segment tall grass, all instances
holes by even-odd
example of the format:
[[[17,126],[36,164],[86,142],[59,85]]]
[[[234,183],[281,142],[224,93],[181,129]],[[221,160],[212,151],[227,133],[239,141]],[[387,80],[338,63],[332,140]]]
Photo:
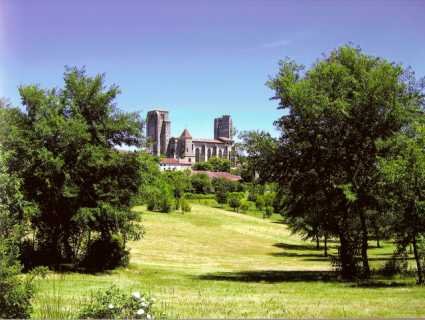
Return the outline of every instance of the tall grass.
[[[83,303],[83,298],[79,297],[71,296],[64,294],[63,286],[65,277],[63,274],[52,274],[54,273],[48,275],[46,279],[39,279],[36,283],[36,295],[33,302],[34,308],[32,318],[41,319],[74,319],[78,318],[78,313]]]

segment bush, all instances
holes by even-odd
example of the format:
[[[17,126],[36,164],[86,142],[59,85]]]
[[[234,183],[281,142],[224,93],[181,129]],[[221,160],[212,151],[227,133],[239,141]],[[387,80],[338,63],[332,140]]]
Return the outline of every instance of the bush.
[[[265,201],[263,196],[262,195],[258,195],[256,198],[255,204],[257,209],[262,211],[265,206]]]
[[[236,211],[238,211],[241,205],[241,200],[243,199],[244,195],[243,193],[239,192],[232,192],[228,194],[228,205]]]
[[[0,240],[0,318],[21,318],[19,319],[28,318],[32,309],[30,301],[33,294],[33,288],[30,282],[28,282],[19,277],[20,271],[20,266],[15,258],[11,259],[9,250],[5,242]]]
[[[251,207],[252,202],[245,200],[241,200],[240,209],[245,212],[249,210]]]
[[[98,291],[92,294],[91,298],[79,313],[78,318],[83,319],[115,319],[119,318],[124,319],[140,319],[153,320],[152,308],[154,300],[144,295],[142,295],[138,292],[134,292],[132,295],[124,293],[124,292],[115,286],[111,286],[109,289]]]
[[[211,193],[213,190],[210,178],[205,174],[203,173],[199,173],[197,174],[193,174],[191,177],[191,181],[193,192],[196,193],[204,194]]]
[[[191,206],[189,202],[185,199],[182,199],[180,204],[181,206],[182,213],[183,212],[190,212],[191,210]]]
[[[113,235],[112,237],[95,239],[89,243],[86,254],[80,264],[80,266],[92,272],[113,269],[119,266],[124,266],[128,265],[129,259],[129,251],[125,249],[124,241],[117,235]]]
[[[146,201],[147,205],[147,209],[151,211],[157,211],[166,213],[170,212],[174,209],[175,205],[175,200],[172,193],[170,189],[164,186],[160,187],[154,187],[150,188],[146,195],[147,199]]]
[[[266,206],[264,214],[264,217],[267,218],[271,217],[273,213],[273,207],[271,206]]]
[[[185,199],[196,200],[214,200],[216,198],[214,194],[202,194],[186,193],[184,196]]]

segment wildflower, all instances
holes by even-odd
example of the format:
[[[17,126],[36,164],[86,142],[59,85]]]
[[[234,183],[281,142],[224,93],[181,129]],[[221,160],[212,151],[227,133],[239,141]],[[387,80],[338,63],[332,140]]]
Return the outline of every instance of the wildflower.
[[[111,302],[108,306],[109,309],[113,309],[114,307],[114,306]]]
[[[140,292],[133,292],[132,295],[133,298],[137,300],[140,299],[141,295],[140,296]]]
[[[142,315],[146,312],[142,309],[138,309],[140,310],[137,310],[136,314],[138,315]]]

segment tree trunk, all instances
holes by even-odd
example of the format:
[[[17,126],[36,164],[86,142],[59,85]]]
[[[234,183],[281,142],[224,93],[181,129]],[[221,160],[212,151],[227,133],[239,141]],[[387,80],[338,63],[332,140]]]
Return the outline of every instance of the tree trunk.
[[[316,249],[319,250],[320,248],[320,241],[319,236],[320,235],[316,234]]]
[[[328,255],[328,251],[327,242],[328,238],[326,233],[324,237],[324,256],[327,257]]]
[[[363,211],[360,207],[360,215],[362,231],[361,242],[361,251],[363,270],[363,277],[365,278],[369,278],[370,276],[370,269],[368,261],[368,252],[367,254],[368,246],[368,236],[366,222],[365,216]]]
[[[414,255],[417,266],[418,280],[418,284],[424,284],[423,273],[421,262],[420,255],[418,251],[416,240],[416,236],[417,235],[413,236],[413,247]]]
[[[340,264],[340,270],[342,278],[346,280],[352,280],[355,278],[357,270],[355,261],[353,249],[347,236],[340,232],[339,236],[340,240],[340,246],[338,251]]]
[[[377,236],[376,242],[377,240],[377,248],[381,248],[380,243],[380,241],[378,237]]]

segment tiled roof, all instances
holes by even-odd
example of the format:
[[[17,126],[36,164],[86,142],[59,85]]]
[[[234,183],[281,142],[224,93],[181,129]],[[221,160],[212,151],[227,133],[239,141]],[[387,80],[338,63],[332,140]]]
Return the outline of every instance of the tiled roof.
[[[191,166],[191,164],[186,162],[182,162],[178,159],[172,158],[164,158],[159,160],[161,164],[176,165],[187,166]]]
[[[183,138],[187,138],[191,139],[192,137],[188,130],[188,129],[185,128],[180,137]]]
[[[209,143],[220,144],[224,144],[224,142],[219,140],[213,139],[206,139],[200,138],[196,138],[191,141],[196,142]]]
[[[201,173],[208,174],[206,175],[210,178],[222,178],[233,181],[237,181],[241,180],[241,176],[231,174],[227,172],[220,172],[206,171],[196,170],[192,170],[193,173]]]

